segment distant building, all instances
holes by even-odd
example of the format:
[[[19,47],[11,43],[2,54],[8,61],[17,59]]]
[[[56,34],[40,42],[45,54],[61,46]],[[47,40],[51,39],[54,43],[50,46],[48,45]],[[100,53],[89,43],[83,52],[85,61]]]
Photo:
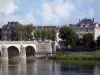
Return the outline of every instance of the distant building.
[[[4,25],[1,29],[1,40],[14,40],[14,33],[15,25],[21,24],[18,22],[8,22],[8,24]]]
[[[76,32],[79,36],[79,38],[82,38],[84,34],[88,33],[92,33],[94,37],[94,40],[97,40],[97,37],[100,36],[100,26],[97,22],[96,24],[94,17],[93,19],[87,19],[87,18],[80,20],[79,18],[79,23],[77,23],[74,27],[76,31]]]

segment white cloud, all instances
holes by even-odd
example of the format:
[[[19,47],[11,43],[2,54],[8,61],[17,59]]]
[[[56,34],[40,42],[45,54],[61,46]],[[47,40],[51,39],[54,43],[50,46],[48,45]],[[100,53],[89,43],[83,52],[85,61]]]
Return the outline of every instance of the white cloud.
[[[77,0],[78,2],[78,4],[80,4],[87,1],[89,3],[93,3],[95,1],[93,0]]]
[[[61,24],[63,18],[66,18],[66,21],[70,16],[71,12],[74,8],[74,5],[71,3],[67,1],[59,0],[54,0],[51,2],[47,2],[44,0],[43,0],[42,7],[42,14],[43,24],[48,24],[46,25],[51,24]]]
[[[17,21],[21,23],[22,23],[22,21],[19,16],[9,15],[3,16],[5,15],[0,15],[0,27],[2,27],[5,23],[6,25],[9,20],[9,22],[12,21]]]
[[[5,13],[3,14],[7,15],[11,13],[16,9],[19,8],[14,4],[14,0],[0,0],[0,13]]]
[[[88,2],[92,3],[96,0],[88,0]]]
[[[27,13],[25,17],[25,21],[24,19],[23,23],[31,23],[36,24],[36,20],[35,19],[32,11],[28,13]]]
[[[31,23],[36,24],[36,21],[32,12],[27,13],[25,16],[20,16],[16,15],[18,16],[14,15],[0,15],[0,27],[1,27],[5,24],[7,24],[7,22],[16,21],[20,22],[22,24],[30,24]]]
[[[73,10],[74,6],[70,3],[66,2],[67,3],[62,3],[56,4],[55,9],[56,11],[55,12],[59,14],[59,15],[63,17],[67,17],[67,19],[70,15],[70,11]]]
[[[76,0],[78,1],[78,5],[79,4],[83,3],[84,0]]]
[[[90,8],[88,14],[89,12],[89,17],[94,17],[95,12],[93,8]]]

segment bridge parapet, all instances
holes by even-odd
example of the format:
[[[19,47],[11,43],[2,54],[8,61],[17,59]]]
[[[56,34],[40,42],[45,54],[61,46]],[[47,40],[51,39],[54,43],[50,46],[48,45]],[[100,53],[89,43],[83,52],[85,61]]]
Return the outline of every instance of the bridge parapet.
[[[34,41],[22,41],[23,44],[36,44],[38,42]]]
[[[39,43],[50,43],[52,42],[48,40],[46,41],[36,41]]]
[[[4,43],[5,44],[22,44],[20,43],[25,44],[36,44],[36,41],[0,41],[0,44]]]

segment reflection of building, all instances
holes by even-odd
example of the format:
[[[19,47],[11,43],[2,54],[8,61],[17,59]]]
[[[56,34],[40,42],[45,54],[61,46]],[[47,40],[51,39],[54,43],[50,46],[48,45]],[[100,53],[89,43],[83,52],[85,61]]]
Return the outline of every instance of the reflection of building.
[[[94,70],[94,75],[100,75],[100,66],[99,65],[95,65]]]
[[[49,60],[39,60],[31,59],[27,59],[27,61],[23,59],[19,60],[21,61],[15,60],[10,60],[9,62],[7,61],[2,61],[0,65],[0,75],[61,75],[60,64],[56,63],[55,61]]]
[[[94,39],[95,41],[100,34],[100,25],[95,22],[93,17],[93,21],[92,19],[88,19],[86,18],[82,20],[79,19],[79,23],[76,24],[74,28],[75,28],[76,32],[79,36],[79,38],[82,38],[84,34],[89,33],[93,33],[94,37]]]

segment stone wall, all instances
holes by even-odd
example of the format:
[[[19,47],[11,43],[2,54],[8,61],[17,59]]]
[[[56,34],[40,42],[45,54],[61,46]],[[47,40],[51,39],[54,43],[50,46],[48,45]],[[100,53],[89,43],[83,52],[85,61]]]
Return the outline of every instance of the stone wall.
[[[51,42],[40,42],[42,43],[37,43],[36,48],[36,52],[35,56],[38,57],[48,56],[46,55],[52,53],[52,49]]]
[[[14,41],[13,42],[11,41],[12,42],[8,41],[10,42],[7,41],[2,43],[1,41],[0,46],[1,50],[0,48],[1,52],[1,57],[4,58],[8,59],[8,48],[12,46],[16,47],[18,49],[20,58],[22,58],[26,59],[26,49],[24,49],[28,46],[32,46],[35,50],[35,57],[39,56],[37,57],[46,56],[50,55],[51,57],[52,53],[55,53],[56,51],[56,49],[55,42],[49,41],[42,41],[34,43],[35,42],[27,42],[29,43],[25,42],[21,42],[23,43]],[[9,54],[11,54],[10,52]]]
[[[94,30],[94,40],[97,40],[97,37],[100,36],[100,27],[96,27]]]

